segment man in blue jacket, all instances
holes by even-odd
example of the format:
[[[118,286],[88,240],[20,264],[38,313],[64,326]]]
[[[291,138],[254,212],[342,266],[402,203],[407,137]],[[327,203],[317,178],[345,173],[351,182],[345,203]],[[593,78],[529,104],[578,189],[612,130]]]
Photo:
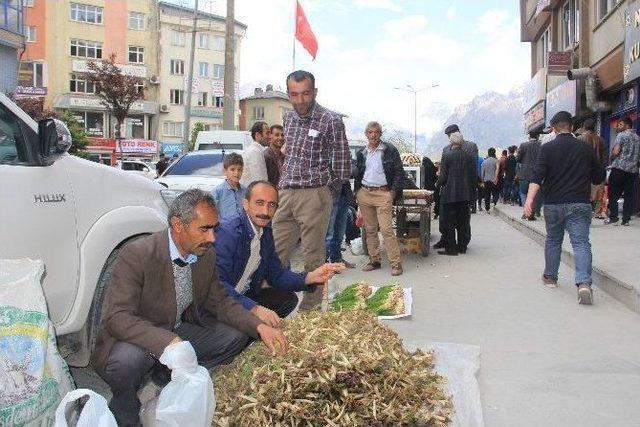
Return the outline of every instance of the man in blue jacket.
[[[283,266],[276,252],[270,223],[278,206],[278,192],[274,185],[266,181],[256,181],[248,186],[243,203],[244,213],[224,219],[216,230],[215,251],[217,255],[216,262],[221,283],[225,286],[227,292],[265,323],[273,327],[280,327],[280,321],[295,309],[298,301],[295,292],[309,290],[310,286],[320,285],[345,268],[343,264],[335,263],[327,263],[308,273],[296,273]],[[265,280],[271,286],[263,288],[262,285]]]

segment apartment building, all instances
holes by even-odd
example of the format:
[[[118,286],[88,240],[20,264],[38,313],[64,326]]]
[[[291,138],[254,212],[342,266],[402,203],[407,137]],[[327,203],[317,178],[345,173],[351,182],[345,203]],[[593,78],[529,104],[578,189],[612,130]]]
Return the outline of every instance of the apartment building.
[[[631,116],[638,129],[637,112],[640,106],[638,98],[640,67],[640,0],[520,0],[521,40],[531,44],[531,78],[525,95],[524,112],[527,132],[540,132],[554,113],[560,110],[567,110],[580,119],[590,116],[597,119],[600,133],[609,144],[615,139],[614,124],[620,117]]]
[[[24,49],[23,0],[0,0],[0,92],[7,93],[12,93],[15,89],[17,85],[18,53]]]
[[[278,124],[283,125],[283,117],[286,112],[293,109],[287,94],[278,90],[274,90],[273,85],[268,84],[265,89],[259,88],[254,88],[254,94],[250,96],[244,97],[240,100],[240,130],[250,130],[253,124],[258,121],[264,121],[271,125]]]
[[[159,40],[160,52],[159,83],[160,91],[158,95],[159,111],[159,127],[163,150],[170,152],[183,151],[183,140],[187,131],[189,136],[194,125],[199,122],[203,123],[205,130],[222,129],[225,61],[225,18],[217,15],[200,11],[197,17],[197,25],[191,105],[190,104],[191,129],[185,129],[185,108],[187,100],[187,89],[193,22],[193,10],[160,0],[158,7],[159,13]],[[235,77],[239,76],[239,63],[241,42],[246,30],[246,25],[236,21],[235,28]],[[238,102],[234,111],[236,129],[238,126]],[[236,82],[236,95],[238,92],[238,83]]]

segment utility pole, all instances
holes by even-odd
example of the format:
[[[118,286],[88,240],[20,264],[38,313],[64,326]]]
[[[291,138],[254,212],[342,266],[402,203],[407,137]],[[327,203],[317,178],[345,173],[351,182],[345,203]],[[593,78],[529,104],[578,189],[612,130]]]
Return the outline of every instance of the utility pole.
[[[416,89],[410,85],[406,85],[406,87],[396,87],[393,89],[405,91],[413,93],[414,97],[414,153],[417,153],[417,94],[422,91],[440,86],[436,84],[424,88]]]
[[[188,69],[189,70],[188,75],[186,93],[185,116],[185,125],[183,139],[183,153],[188,152],[190,133],[191,109],[193,78],[194,69],[195,47],[197,30],[198,8],[199,0],[195,0],[193,15],[193,21],[191,42],[190,51],[190,61]]]
[[[234,14],[235,4],[234,0],[227,0],[226,28],[225,41],[225,60],[224,83],[223,125],[223,130],[235,130],[235,42],[235,19]]]

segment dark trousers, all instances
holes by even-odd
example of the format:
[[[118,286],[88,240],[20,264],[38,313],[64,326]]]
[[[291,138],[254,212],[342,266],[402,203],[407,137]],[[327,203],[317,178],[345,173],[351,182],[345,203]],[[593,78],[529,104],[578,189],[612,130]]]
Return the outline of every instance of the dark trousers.
[[[110,386],[113,396],[109,404],[119,426],[134,426],[139,425],[139,413],[141,405],[136,393],[140,387],[145,376],[158,361],[150,355],[148,351],[128,342],[119,341],[113,347],[109,355],[104,372],[100,374]],[[234,357],[246,347],[249,337],[236,329],[223,323],[218,322],[212,327],[204,327],[183,322],[175,331],[181,339],[189,341],[195,350],[199,364],[209,369],[221,364],[230,363]]]
[[[434,214],[435,216],[439,216],[441,207],[440,204],[440,189],[436,188],[433,195],[434,196],[433,205]]]
[[[298,303],[298,298],[294,291],[283,291],[270,287],[266,288],[262,288],[257,295],[251,293],[247,293],[246,296],[250,298],[260,305],[273,311],[281,318],[285,318],[294,310]]]
[[[479,209],[482,210],[482,203],[484,195],[484,188],[479,185],[481,184],[478,184],[476,189],[477,197],[477,204]]]
[[[445,251],[449,253],[455,253],[466,250],[471,238],[470,219],[469,202],[463,201],[443,204],[443,209],[442,216],[444,219],[446,231],[444,237]]]
[[[614,221],[618,220],[618,199],[622,196],[624,196],[623,214],[622,221],[629,221],[633,212],[634,192],[634,184],[637,174],[630,173],[616,168],[612,168],[609,178],[609,202],[608,206],[610,219]]]
[[[490,204],[493,200],[494,207],[496,205],[499,197],[499,190],[496,184],[493,183],[493,181],[484,181],[484,198],[485,208],[488,212],[490,208]]]

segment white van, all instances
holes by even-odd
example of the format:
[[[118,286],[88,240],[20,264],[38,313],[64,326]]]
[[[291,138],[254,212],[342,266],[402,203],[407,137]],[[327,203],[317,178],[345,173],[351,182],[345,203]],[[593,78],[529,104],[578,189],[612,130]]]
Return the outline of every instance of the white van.
[[[27,257],[44,261],[46,271],[42,283],[51,319],[59,336],[59,345],[69,364],[76,366],[86,366],[93,347],[100,318],[105,289],[116,255],[123,244],[137,237],[164,229],[167,225],[168,204],[176,193],[151,180],[111,167],[85,160],[67,153],[71,143],[67,128],[63,126],[65,138],[60,137],[57,121],[49,119],[37,123],[0,92],[0,198],[3,202],[0,211],[0,258],[11,259]]]
[[[246,131],[218,130],[213,131],[200,131],[197,136],[194,148],[194,151],[205,150],[210,150],[214,149],[227,151],[232,150],[236,152],[240,152],[247,148],[252,141],[253,141],[250,132]]]

